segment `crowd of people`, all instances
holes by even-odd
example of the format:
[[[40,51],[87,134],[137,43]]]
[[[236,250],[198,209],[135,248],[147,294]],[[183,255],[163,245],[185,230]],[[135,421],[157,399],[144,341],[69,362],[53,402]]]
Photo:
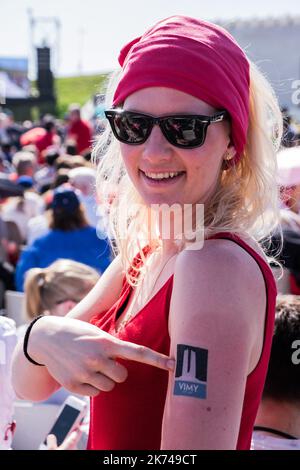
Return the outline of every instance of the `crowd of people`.
[[[119,58],[121,70],[108,86],[108,122],[100,136],[81,117],[79,105],[71,105],[65,124],[46,114],[39,125],[14,123],[11,112],[0,112],[0,157],[1,305],[5,316],[5,290],[23,291],[30,329],[24,324],[16,331],[11,320],[4,316],[0,324],[0,335],[7,343],[5,364],[0,361],[0,390],[4,399],[0,407],[0,448],[10,448],[13,435],[13,401],[16,395],[27,400],[61,403],[70,393],[91,397],[88,449],[246,449],[260,449],[300,449],[300,401],[299,362],[292,362],[291,344],[300,339],[300,260],[300,212],[300,185],[283,188],[276,186],[276,154],[281,147],[298,147],[300,156],[300,128],[285,108],[281,110],[269,84],[231,36],[218,25],[180,15],[165,19],[123,48]],[[151,213],[152,204],[205,205],[204,246],[199,250],[183,237],[178,244],[174,226],[169,239],[162,238],[161,213]],[[280,260],[289,274],[289,295],[276,296],[276,284],[270,267]],[[156,236],[149,235],[149,212],[157,222]],[[274,134],[266,126],[269,112],[273,113]],[[97,172],[91,154],[95,138],[94,154],[99,160]],[[133,216],[127,208],[139,203],[139,211]],[[124,221],[128,231],[124,241]]]
[[[111,262],[111,252],[103,224],[105,207],[98,204],[95,188],[96,171],[90,161],[92,138],[92,125],[80,118],[80,107],[73,104],[70,108],[67,127],[58,127],[54,118],[46,115],[42,120],[42,127],[36,125],[30,129],[14,124],[11,116],[3,113],[0,121],[1,169],[1,180],[5,183],[10,182],[14,194],[7,193],[4,187],[1,196],[1,269],[8,272],[6,278],[1,276],[2,287],[1,304],[4,308],[4,289],[23,291],[24,276],[31,267],[46,267],[58,258],[66,258],[85,263],[102,273]],[[80,249],[83,245],[87,246],[85,250]]]

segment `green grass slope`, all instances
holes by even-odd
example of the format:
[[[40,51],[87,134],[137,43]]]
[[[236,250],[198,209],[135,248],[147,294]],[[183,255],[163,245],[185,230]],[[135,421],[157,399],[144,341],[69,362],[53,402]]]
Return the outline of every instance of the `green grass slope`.
[[[91,75],[71,77],[55,78],[55,85],[57,97],[57,106],[58,116],[62,117],[67,111],[69,104],[74,103],[78,103],[82,105],[95,94],[99,93],[103,93],[107,77],[106,73],[101,75]]]

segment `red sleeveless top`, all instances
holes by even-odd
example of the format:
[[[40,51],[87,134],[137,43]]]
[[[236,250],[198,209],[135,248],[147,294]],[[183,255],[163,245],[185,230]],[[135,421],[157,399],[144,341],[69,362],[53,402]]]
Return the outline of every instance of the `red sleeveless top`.
[[[155,450],[160,449],[162,421],[168,381],[168,372],[154,367],[136,362],[117,359],[128,369],[128,378],[124,383],[116,385],[114,389],[108,393],[103,392],[91,399],[90,431],[88,445],[88,449],[111,450]],[[116,333],[115,326],[117,315],[120,309],[130,296],[132,289],[124,277],[122,290],[118,301],[108,310],[92,318],[90,322],[103,330],[123,340],[143,345],[169,356],[170,340],[168,329],[168,320],[173,281],[173,274],[149,302]],[[220,238],[232,240],[243,248],[254,258],[261,270],[265,281],[266,293],[266,308],[263,349],[258,363],[253,371],[247,377],[238,441],[236,446],[237,450],[250,450],[252,432],[265,381],[272,342],[275,315],[276,293],[276,284],[271,269],[265,260],[254,250],[236,235],[223,232],[209,238],[214,239]],[[141,259],[138,255],[134,260],[134,265],[141,263]],[[145,255],[150,251],[146,247]]]

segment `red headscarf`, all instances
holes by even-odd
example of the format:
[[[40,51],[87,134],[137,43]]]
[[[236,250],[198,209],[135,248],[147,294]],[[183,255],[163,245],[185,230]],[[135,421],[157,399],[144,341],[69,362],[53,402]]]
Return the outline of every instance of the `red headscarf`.
[[[226,30],[212,23],[184,16],[173,16],[159,22],[140,37],[135,39],[122,48],[119,57],[119,62],[123,69],[122,75],[114,95],[113,106],[120,104],[132,93],[143,88],[158,86],[172,88],[189,94],[204,101],[217,109],[226,109],[231,116],[232,134],[232,140],[236,150],[234,162],[238,161],[245,146],[248,126],[249,106],[249,63],[245,54],[235,40]]]

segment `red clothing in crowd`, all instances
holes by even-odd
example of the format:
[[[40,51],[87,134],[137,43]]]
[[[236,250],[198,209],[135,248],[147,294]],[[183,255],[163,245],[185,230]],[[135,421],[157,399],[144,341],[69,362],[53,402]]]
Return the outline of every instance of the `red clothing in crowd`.
[[[162,422],[168,382],[168,372],[142,363],[117,359],[128,369],[128,378],[124,383],[118,384],[110,393],[102,393],[91,399],[91,408],[90,431],[88,449],[122,450],[138,449],[151,450],[160,448]],[[168,330],[168,320],[173,281],[173,274],[164,285],[150,301],[117,333],[115,325],[118,314],[133,291],[124,276],[122,292],[119,299],[108,311],[100,313],[91,319],[91,323],[96,325],[103,330],[123,340],[146,346],[163,354],[169,355],[170,341]],[[236,450],[250,450],[252,431],[262,394],[266,376],[270,354],[274,327],[276,296],[276,284],[271,270],[265,260],[240,238],[230,233],[219,233],[211,238],[219,238],[231,240],[239,245],[255,259],[264,277],[266,290],[266,310],[263,347],[259,361],[255,368],[247,377],[238,440],[236,444]],[[141,263],[140,257],[135,257],[134,264]],[[145,256],[150,251],[146,247]]]
[[[38,153],[38,163],[43,164],[44,160],[42,156],[42,152],[46,149],[54,144],[54,138],[57,133],[47,132],[44,128],[38,127],[31,129],[23,134],[20,138],[20,142],[22,146],[33,144],[37,147]]]
[[[91,147],[92,134],[92,130],[90,124],[86,121],[80,119],[70,124],[68,131],[67,137],[75,141],[76,143],[77,151],[78,155],[83,153]]]
[[[39,152],[38,161],[41,164],[45,162],[45,160],[42,155],[42,152],[46,149],[54,144],[54,137],[56,134],[51,133],[53,132],[46,132],[46,134],[37,139],[37,140],[35,144]]]

